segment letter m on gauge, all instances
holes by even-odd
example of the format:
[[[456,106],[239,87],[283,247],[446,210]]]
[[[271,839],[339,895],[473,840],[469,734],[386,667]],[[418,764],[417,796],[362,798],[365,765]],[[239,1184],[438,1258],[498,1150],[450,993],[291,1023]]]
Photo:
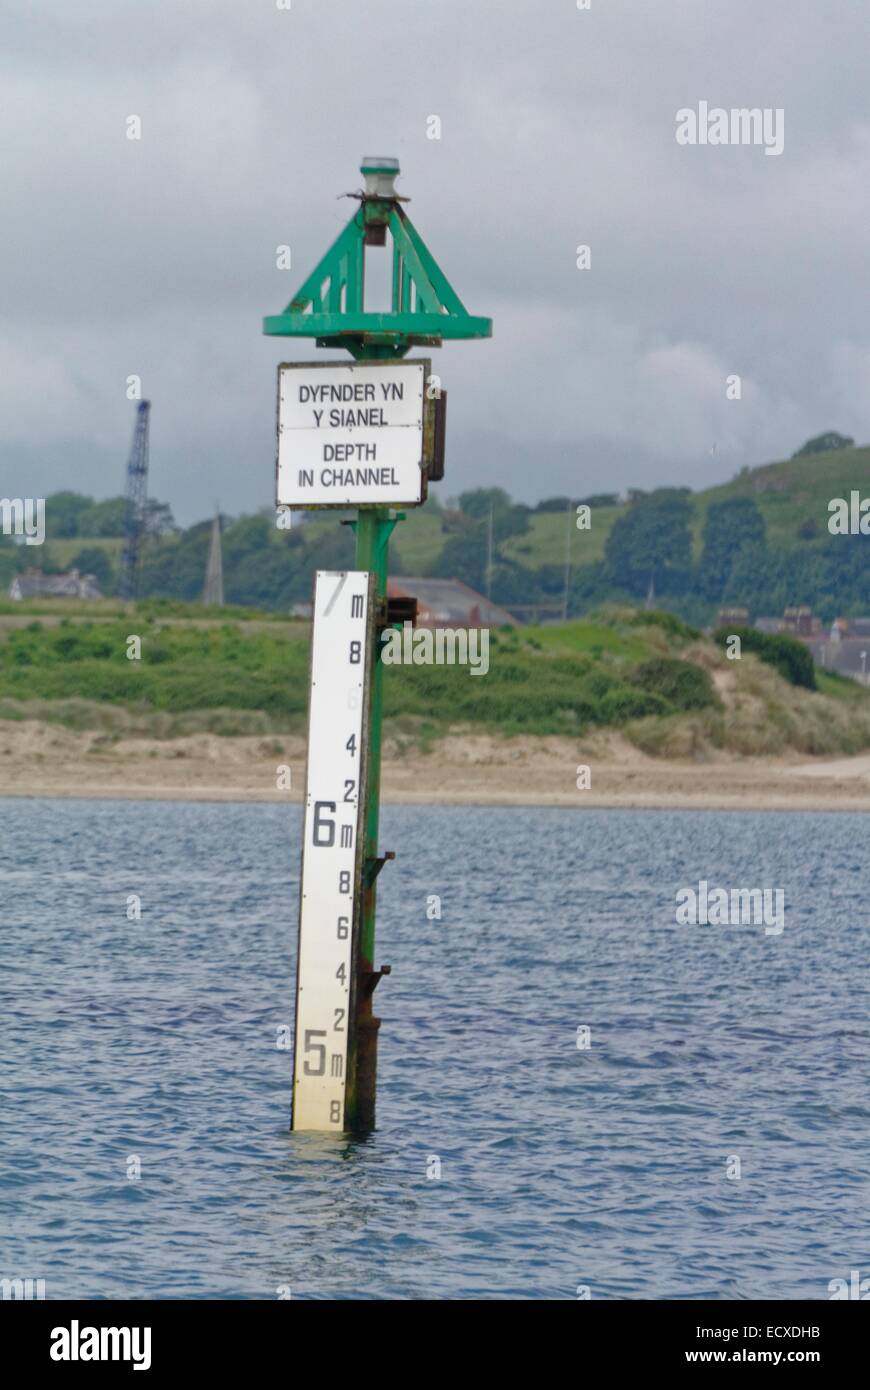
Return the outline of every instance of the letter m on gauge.
[[[364,572],[317,571],[314,592],[308,744],[300,900],[292,1129],[340,1132],[345,1126],[345,1102],[349,1063],[355,1055],[353,1032],[356,1010],[357,959],[363,885],[366,768],[375,618],[374,576]]]

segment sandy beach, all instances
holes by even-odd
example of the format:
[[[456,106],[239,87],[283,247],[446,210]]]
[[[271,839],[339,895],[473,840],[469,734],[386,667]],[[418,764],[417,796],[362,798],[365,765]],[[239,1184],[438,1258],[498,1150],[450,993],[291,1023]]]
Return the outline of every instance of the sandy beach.
[[[698,762],[650,758],[612,732],[585,743],[565,738],[500,738],[462,733],[442,738],[428,753],[390,738],[385,742],[381,797],[387,803],[739,809],[870,810],[870,754],[837,760],[720,758]],[[75,731],[42,722],[0,722],[0,796],[31,797],[237,801],[302,800],[305,771],[305,741],[299,737],[226,737],[204,734],[169,740],[127,738],[114,741],[103,733]],[[591,786],[579,791],[576,772],[582,763],[590,768]],[[290,790],[277,787],[281,766],[290,768]]]

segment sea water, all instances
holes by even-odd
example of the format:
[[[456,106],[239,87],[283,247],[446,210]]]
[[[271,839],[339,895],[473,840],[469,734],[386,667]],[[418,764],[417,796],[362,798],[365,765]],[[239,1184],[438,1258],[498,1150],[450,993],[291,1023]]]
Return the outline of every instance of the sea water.
[[[290,1134],[292,1035],[301,810],[299,806],[19,800],[2,801],[0,968],[0,1278],[44,1280],[45,1298],[829,1298],[829,1282],[870,1265],[867,1241],[870,1079],[866,817],[849,814],[385,807],[381,847],[398,851],[379,879],[377,963],[394,966],[374,998],[381,1025],[377,1131],[365,1138]],[[702,883],[783,891],[784,928],[676,922],[676,894]]]

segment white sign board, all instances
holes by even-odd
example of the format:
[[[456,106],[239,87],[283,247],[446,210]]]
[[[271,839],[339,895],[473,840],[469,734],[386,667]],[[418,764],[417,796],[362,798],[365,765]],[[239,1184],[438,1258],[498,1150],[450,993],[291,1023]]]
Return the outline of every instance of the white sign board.
[[[281,364],[278,376],[277,506],[303,509],[307,507],[377,505],[417,505],[425,498],[423,473],[425,394],[428,359],[408,362]]]
[[[374,576],[364,572],[318,571],[315,579],[308,742],[300,904],[292,1129],[297,1130],[343,1130],[349,1033],[353,1026],[355,941],[359,929],[364,841],[365,798],[359,794],[365,775],[360,761],[365,755],[374,636]]]

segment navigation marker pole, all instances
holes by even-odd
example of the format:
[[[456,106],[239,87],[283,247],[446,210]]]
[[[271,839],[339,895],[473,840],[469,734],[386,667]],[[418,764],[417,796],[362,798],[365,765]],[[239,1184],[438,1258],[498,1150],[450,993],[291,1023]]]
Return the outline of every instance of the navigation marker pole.
[[[292,1129],[312,1131],[362,1131],[374,1127],[379,1019],[374,1016],[371,996],[389,966],[375,970],[376,879],[390,854],[378,854],[383,675],[380,636],[386,627],[416,618],[416,603],[386,597],[389,537],[404,513],[393,509],[425,502],[428,482],[443,477],[446,394],[433,381],[429,359],[401,360],[413,346],[438,347],[444,339],[491,337],[491,320],[470,316],[404,211],[393,184],[400,168],[395,158],[364,159],[365,190],[355,195],[361,206],[285,310],[264,320],[265,334],[315,338],[317,347],[345,348],[356,362],[283,363],[278,370],[277,506],[286,509],[357,508],[355,571],[316,573],[313,610],[308,752],[301,874]],[[365,248],[385,247],[389,231],[393,258],[391,313],[365,311]]]

